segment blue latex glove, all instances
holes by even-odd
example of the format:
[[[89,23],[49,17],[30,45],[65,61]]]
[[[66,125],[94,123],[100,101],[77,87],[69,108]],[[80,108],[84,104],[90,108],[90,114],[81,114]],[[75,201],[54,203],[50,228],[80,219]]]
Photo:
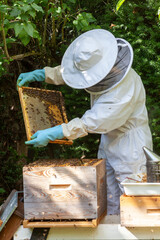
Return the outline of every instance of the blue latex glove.
[[[45,80],[45,70],[43,69],[37,69],[39,70],[35,70],[31,72],[23,73],[20,74],[17,80],[17,85],[20,87],[24,85],[26,85],[26,83],[28,83],[32,82],[37,81],[41,82]]]
[[[57,126],[43,130],[40,130],[36,132],[36,133],[32,135],[31,139],[32,139],[34,140],[26,141],[25,144],[30,145],[30,144],[34,146],[35,147],[41,147],[48,146],[46,145],[50,142],[48,141],[53,141],[57,139],[62,139],[64,137],[63,132],[62,126],[60,125]]]

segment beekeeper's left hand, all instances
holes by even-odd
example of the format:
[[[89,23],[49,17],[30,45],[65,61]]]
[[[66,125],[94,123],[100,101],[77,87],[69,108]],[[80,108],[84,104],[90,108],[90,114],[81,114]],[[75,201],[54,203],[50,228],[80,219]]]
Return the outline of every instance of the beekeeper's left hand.
[[[47,146],[47,144],[51,141],[53,141],[57,139],[62,139],[64,137],[63,132],[62,126],[60,125],[57,126],[43,130],[40,130],[36,132],[36,133],[31,136],[31,139],[33,140],[27,141],[24,143],[28,145],[33,145],[35,147],[42,147]]]

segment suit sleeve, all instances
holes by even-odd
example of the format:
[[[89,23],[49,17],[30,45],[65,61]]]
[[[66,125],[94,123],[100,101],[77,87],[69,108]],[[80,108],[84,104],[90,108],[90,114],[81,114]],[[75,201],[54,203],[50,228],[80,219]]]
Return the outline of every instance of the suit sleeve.
[[[58,66],[53,68],[51,67],[47,67],[43,68],[45,69],[45,82],[50,84],[59,85],[64,85],[65,83],[62,77],[61,72],[61,67],[60,65]]]

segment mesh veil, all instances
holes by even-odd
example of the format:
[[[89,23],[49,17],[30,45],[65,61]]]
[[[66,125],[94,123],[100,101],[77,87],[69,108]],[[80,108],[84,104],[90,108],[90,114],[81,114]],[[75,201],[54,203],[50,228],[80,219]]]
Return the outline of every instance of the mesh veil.
[[[128,72],[132,64],[133,58],[133,51],[131,46],[128,42],[123,39],[117,39],[118,51],[118,53],[116,61],[113,67],[109,73],[105,78],[95,85],[86,89],[86,91],[93,93],[94,92],[102,92],[111,88],[112,86],[116,85],[121,81],[122,81]]]

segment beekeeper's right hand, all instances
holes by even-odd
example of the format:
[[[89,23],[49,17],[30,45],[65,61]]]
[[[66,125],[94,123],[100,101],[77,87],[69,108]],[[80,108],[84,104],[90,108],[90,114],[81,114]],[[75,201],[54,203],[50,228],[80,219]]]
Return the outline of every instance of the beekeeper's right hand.
[[[39,70],[35,70],[31,72],[23,73],[20,74],[17,80],[17,85],[20,87],[29,83],[32,82],[36,81],[41,82],[45,81],[45,70],[43,69],[37,69]]]

